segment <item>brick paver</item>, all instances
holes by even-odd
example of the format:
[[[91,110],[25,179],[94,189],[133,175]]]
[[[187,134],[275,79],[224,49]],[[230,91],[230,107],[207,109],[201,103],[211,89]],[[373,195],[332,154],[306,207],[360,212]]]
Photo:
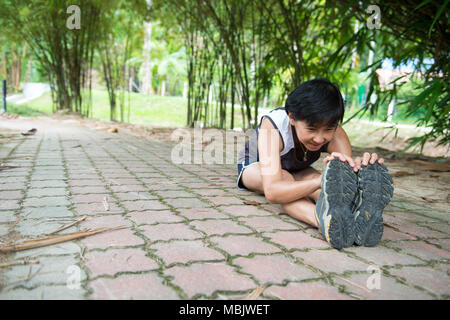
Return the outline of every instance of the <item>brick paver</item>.
[[[193,297],[197,295],[205,295],[209,296],[218,291],[243,291],[256,288],[256,286],[254,282],[246,276],[238,273],[234,268],[224,263],[209,263],[195,264],[184,267],[176,266],[167,270],[167,274],[174,278],[172,282],[183,289],[186,293],[188,297]]]
[[[394,276],[398,276],[404,281],[412,285],[417,286],[437,295],[439,297],[448,297],[448,292],[450,285],[450,281],[449,277],[448,272],[443,272],[439,270],[431,270],[425,267],[403,267],[403,268],[390,271]]]
[[[199,240],[179,240],[175,241],[172,241],[168,243],[157,243],[149,247],[156,250],[156,255],[162,259],[166,265],[177,263],[185,264],[189,262],[195,261],[224,260],[224,256],[217,251],[207,247],[205,243]]]
[[[86,261],[86,265],[89,269],[92,277],[107,275],[113,276],[117,273],[122,272],[137,272],[155,269],[159,269],[159,265],[152,259],[145,256],[145,251],[138,249],[130,248],[128,249],[112,249],[104,251],[92,251],[85,255]]]
[[[270,244],[265,242],[261,239],[255,237],[251,237],[242,235],[231,235],[224,237],[214,237],[210,238],[212,242],[216,243],[218,247],[224,251],[228,254],[232,256],[238,256],[236,255],[246,256],[257,253],[271,253],[280,252],[280,249]],[[247,244],[244,246],[241,244],[245,242]]]
[[[348,300],[353,299],[349,296],[339,292],[339,289],[319,280],[320,281],[303,282],[299,283],[293,282],[290,283],[286,286],[279,286],[273,285],[268,288],[265,292],[265,296],[272,296],[279,299],[298,300]]]
[[[23,258],[39,260],[39,264],[0,267],[0,299],[219,299],[223,297],[243,297],[259,287],[265,285],[261,299],[446,299],[450,298],[449,265],[450,257],[448,211],[426,208],[396,195],[385,211],[385,231],[381,243],[373,248],[355,246],[341,250],[332,249],[317,230],[286,215],[280,205],[268,203],[264,197],[235,187],[236,165],[176,164],[171,161],[171,151],[174,144],[107,132],[49,120],[0,119],[0,132],[7,130],[14,138],[0,146],[0,160],[2,164],[20,167],[0,170],[0,246],[18,239],[40,237],[85,215],[88,219],[59,234],[91,229],[122,226],[124,228],[68,242],[7,254],[0,254],[0,262],[10,262]],[[24,137],[19,134],[32,127],[39,129],[35,135]],[[245,204],[244,201],[257,201],[256,205]]]
[[[244,226],[240,225],[236,222],[231,220],[216,220],[210,219],[212,220],[198,221],[194,221],[189,224],[193,225],[197,229],[202,231],[208,235],[222,235],[230,233],[243,234],[247,233],[252,233],[252,230]]]
[[[335,273],[339,274],[343,273],[347,271],[366,271],[370,265],[350,257],[344,253],[334,249],[330,250],[321,250],[313,249],[306,252],[295,252],[291,254],[298,258],[305,263],[315,268],[327,273]],[[331,260],[334,263],[330,263]]]
[[[284,247],[289,250],[294,249],[322,248],[328,248],[329,246],[325,241],[313,237],[307,233],[303,231],[277,231],[279,232],[268,233],[264,233],[264,236],[270,238],[271,242],[278,244]]]
[[[339,286],[347,293],[361,299],[361,298],[373,300],[428,300],[433,298],[432,296],[420,290],[400,282],[393,278],[385,276],[381,273],[376,272],[371,274],[353,274],[347,278],[335,276],[333,279],[335,284]]]
[[[183,218],[178,216],[172,212],[168,210],[161,210],[159,211],[151,211],[133,212],[129,212],[127,215],[132,221],[139,225],[146,224],[155,224],[164,223],[179,222],[183,222],[184,220]]]
[[[297,263],[292,259],[283,255],[275,254],[277,255],[259,255],[249,258],[243,257],[234,259],[233,263],[240,267],[241,271],[251,275],[260,282],[261,285],[270,283],[281,284],[290,281],[296,281],[316,278],[321,277],[310,269]]]
[[[175,290],[163,284],[163,279],[160,279],[156,273],[146,273],[144,274],[128,274],[118,276],[112,279],[108,278],[99,278],[90,282],[90,286],[93,292],[88,298],[102,300],[143,300],[161,300],[168,299],[173,300],[179,298]]]

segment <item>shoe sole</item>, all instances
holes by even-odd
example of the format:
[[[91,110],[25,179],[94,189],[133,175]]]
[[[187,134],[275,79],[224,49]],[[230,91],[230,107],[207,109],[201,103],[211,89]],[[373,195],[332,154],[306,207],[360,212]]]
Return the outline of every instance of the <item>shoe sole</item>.
[[[382,213],[384,209],[390,201],[393,195],[393,180],[386,167],[376,162],[375,164],[369,164],[366,166],[362,166],[358,173],[358,180],[361,193],[361,205],[355,215],[355,244],[372,247],[378,244],[382,237],[384,229]]]
[[[326,210],[325,214],[331,217],[325,237],[332,246],[338,249],[349,247],[353,245],[355,236],[353,205],[357,191],[357,177],[350,165],[346,162],[341,162],[338,158],[329,162],[323,174],[322,183],[322,190],[324,194],[324,198]]]

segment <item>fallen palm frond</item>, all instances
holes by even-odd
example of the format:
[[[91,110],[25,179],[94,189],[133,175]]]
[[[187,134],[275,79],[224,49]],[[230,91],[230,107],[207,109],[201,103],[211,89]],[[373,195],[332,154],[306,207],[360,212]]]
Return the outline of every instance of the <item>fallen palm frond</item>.
[[[93,230],[84,230],[77,232],[61,235],[37,239],[27,240],[19,244],[0,248],[0,253],[5,253],[25,250],[33,248],[41,247],[73,240],[97,234],[103,232],[116,230],[124,228],[124,225],[119,227],[111,228],[105,228]]]
[[[426,161],[414,159],[411,159],[407,161],[409,161],[414,163],[419,164],[425,167],[425,171],[428,167],[428,170],[433,171],[438,171],[436,172],[444,171],[442,172],[450,171],[450,165],[441,163],[437,163]]]
[[[285,300],[287,299],[279,295],[274,293],[275,292],[270,291],[269,293],[268,291],[268,294],[273,296],[279,299],[280,300]]]
[[[254,290],[245,297],[244,300],[254,300],[258,299],[259,296],[263,293],[266,288],[266,286],[262,286],[260,287],[259,287]]]
[[[84,262],[86,261],[86,257],[85,259],[84,255],[86,247],[83,247],[82,251],[80,253],[80,259]]]
[[[369,289],[362,286],[356,283],[344,278],[339,276],[335,276],[335,277],[340,279],[348,283],[365,291],[368,293],[372,292]]]
[[[391,176],[394,177],[400,177],[405,176],[414,175],[416,174],[405,171],[399,171],[391,173]]]
[[[391,228],[396,229],[397,227],[385,222],[383,222],[383,225]]]
[[[83,217],[76,221],[69,224],[65,225],[50,233],[47,234],[50,235],[51,235],[58,232],[66,229],[69,228],[78,223],[85,220],[87,217],[88,216],[83,216]]]
[[[8,169],[19,168],[21,167],[19,166],[4,165],[0,165],[0,170]]]
[[[33,273],[32,272],[32,266],[30,266],[28,274],[25,276],[21,276],[17,278],[22,279],[17,282],[10,284],[11,285],[19,283],[22,281],[28,281],[38,274],[41,271],[42,267],[39,267],[37,271]]]
[[[107,197],[104,197],[103,202],[103,206],[104,204],[105,211],[109,211],[110,208],[109,207],[108,200],[107,202]]]
[[[28,136],[33,135],[37,132],[37,129],[35,128],[33,128],[27,131],[28,132],[24,132],[20,133],[24,136]]]
[[[244,204],[249,205],[253,205],[257,206],[262,204],[262,203],[255,201],[244,201]]]
[[[37,260],[29,260],[23,259],[25,260],[19,260],[11,262],[1,263],[0,264],[0,268],[5,267],[20,265],[35,264],[39,264],[39,261]]]

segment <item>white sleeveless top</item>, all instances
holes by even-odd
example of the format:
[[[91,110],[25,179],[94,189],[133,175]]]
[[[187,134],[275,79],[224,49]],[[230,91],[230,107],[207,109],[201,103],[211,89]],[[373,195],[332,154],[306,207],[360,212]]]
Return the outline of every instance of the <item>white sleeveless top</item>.
[[[305,156],[302,149],[297,150],[294,139],[295,129],[290,123],[288,114],[284,108],[278,108],[271,111],[266,115],[262,117],[259,125],[256,131],[246,144],[244,148],[238,153],[238,164],[243,165],[244,167],[254,162],[259,161],[257,146],[257,142],[260,126],[264,118],[269,119],[274,127],[279,132],[283,145],[280,155],[282,169],[289,171],[297,171],[309,167],[314,162],[318,160],[321,152],[326,152],[328,145],[328,143],[323,146],[319,151],[307,151]],[[297,151],[303,155],[301,156],[307,158],[304,160],[297,159]]]

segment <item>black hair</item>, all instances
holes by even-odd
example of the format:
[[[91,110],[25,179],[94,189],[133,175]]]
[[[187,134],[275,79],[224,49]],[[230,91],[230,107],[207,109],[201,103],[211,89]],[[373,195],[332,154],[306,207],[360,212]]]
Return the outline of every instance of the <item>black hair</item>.
[[[307,81],[298,86],[294,91],[290,93],[286,100],[285,109],[287,113],[291,112],[295,121],[305,120],[309,126],[315,127],[325,125],[329,127],[335,126],[343,121],[344,111],[344,101],[337,85],[324,78],[320,78]]]

